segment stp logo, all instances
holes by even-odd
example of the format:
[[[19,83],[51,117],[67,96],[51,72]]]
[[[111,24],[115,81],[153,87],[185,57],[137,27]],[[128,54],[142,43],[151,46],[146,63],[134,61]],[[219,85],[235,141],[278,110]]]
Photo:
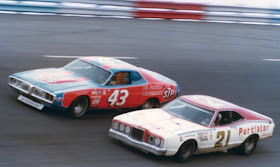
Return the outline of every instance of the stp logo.
[[[163,98],[166,99],[170,98],[171,97],[175,94],[175,90],[170,86],[169,86],[165,88],[163,92]]]

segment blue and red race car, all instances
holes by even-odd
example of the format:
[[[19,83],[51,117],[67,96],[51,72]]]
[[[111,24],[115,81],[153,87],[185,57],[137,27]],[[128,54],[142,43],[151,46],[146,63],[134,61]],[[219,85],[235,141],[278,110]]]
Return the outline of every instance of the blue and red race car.
[[[83,116],[89,108],[104,109],[109,109],[113,108],[120,109],[136,108],[140,107],[146,109],[157,107],[159,104],[167,102],[175,98],[179,91],[179,87],[176,82],[162,75],[152,71],[138,67],[117,59],[105,57],[81,57],[61,68],[54,68],[40,69],[21,72],[10,75],[8,80],[9,84],[14,91],[19,94],[18,100],[23,102],[40,110],[44,108],[44,106],[56,108],[65,109],[75,118]]]

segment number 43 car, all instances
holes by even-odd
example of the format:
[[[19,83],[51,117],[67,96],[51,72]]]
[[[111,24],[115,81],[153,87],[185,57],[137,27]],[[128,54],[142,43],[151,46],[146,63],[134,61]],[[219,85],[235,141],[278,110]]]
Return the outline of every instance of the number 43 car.
[[[234,150],[243,155],[248,155],[252,154],[257,145],[257,142],[272,136],[275,124],[272,119],[261,114],[220,99],[203,95],[186,95],[181,96],[170,102],[161,108],[141,110],[119,115],[113,118],[112,122],[112,126],[109,132],[109,136],[120,141],[125,144],[135,147],[145,152],[149,152],[157,155],[174,156],[177,161],[182,162],[187,161],[194,154],[198,154],[221,151]]]
[[[158,107],[161,104],[169,101],[175,98],[179,92],[179,87],[176,82],[158,73],[142,68],[130,64],[118,59],[106,57],[81,57],[61,68],[53,68],[39,69],[15,73],[9,76],[8,84],[15,92],[19,94],[18,99],[22,102],[41,110],[46,106],[51,108],[64,109],[68,111],[72,117],[77,118],[82,117],[89,108],[102,109],[121,109],[138,108],[146,109]]]

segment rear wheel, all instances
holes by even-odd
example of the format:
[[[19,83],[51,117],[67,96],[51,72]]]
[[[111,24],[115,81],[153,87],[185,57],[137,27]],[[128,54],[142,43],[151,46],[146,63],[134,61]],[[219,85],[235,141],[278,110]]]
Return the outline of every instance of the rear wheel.
[[[258,140],[258,136],[252,135],[254,136],[249,136],[244,142],[238,149],[238,150],[240,153],[241,154],[246,156],[252,154],[255,149],[257,145]]]
[[[157,99],[149,99],[145,101],[141,108],[144,109],[150,109],[158,107],[159,104]]]
[[[74,118],[81,118],[86,112],[88,110],[89,102],[88,98],[84,96],[81,96],[77,98],[73,101],[68,110],[69,110],[70,115]]]
[[[181,146],[175,156],[177,162],[184,162],[188,160],[189,160],[193,153],[195,149],[195,142],[193,140],[189,140],[187,141],[181,145]]]

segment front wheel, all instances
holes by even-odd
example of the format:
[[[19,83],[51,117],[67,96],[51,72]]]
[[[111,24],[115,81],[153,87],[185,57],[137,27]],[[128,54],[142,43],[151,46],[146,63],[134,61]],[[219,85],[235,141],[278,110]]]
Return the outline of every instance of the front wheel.
[[[257,146],[258,138],[257,136],[251,136],[247,138],[244,143],[240,146],[238,150],[239,150],[239,152],[243,155],[247,155],[245,156],[252,154],[256,147]]]
[[[79,118],[83,116],[86,112],[88,109],[89,103],[88,98],[84,96],[81,96],[77,98],[73,101],[68,110],[69,110],[70,115],[74,118]]]
[[[156,99],[148,99],[148,101],[147,99],[141,107],[143,109],[150,109],[158,107],[159,103],[158,105],[158,100]]]
[[[175,156],[177,162],[184,162],[188,160],[189,160],[193,153],[195,149],[195,142],[192,140],[188,140],[190,141],[187,141],[183,144],[181,146]]]

